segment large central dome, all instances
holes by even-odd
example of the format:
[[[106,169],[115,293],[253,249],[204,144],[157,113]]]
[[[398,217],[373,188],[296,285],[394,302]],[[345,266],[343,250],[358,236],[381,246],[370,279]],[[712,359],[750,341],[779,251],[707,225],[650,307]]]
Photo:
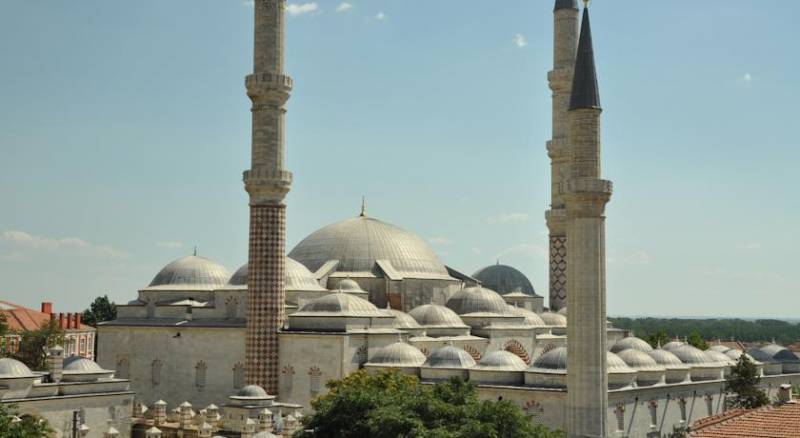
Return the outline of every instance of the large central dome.
[[[314,272],[329,261],[338,260],[337,272],[376,272],[376,262],[389,262],[390,266],[382,266],[381,269],[392,269],[406,277],[415,278],[435,278],[450,279],[446,268],[427,244],[418,236],[395,226],[367,216],[361,216],[321,228],[304,239],[287,255],[298,261]]]

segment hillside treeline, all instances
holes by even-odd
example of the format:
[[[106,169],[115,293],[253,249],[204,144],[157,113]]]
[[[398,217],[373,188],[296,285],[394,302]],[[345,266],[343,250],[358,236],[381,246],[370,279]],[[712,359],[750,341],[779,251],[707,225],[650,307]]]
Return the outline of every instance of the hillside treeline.
[[[671,337],[677,337],[682,339],[689,336],[693,333],[697,333],[710,343],[718,339],[748,342],[769,342],[774,339],[778,344],[786,345],[800,341],[800,324],[793,324],[785,321],[768,319],[753,320],[731,319],[678,319],[656,318],[621,318],[609,318],[616,328],[632,330],[637,337],[646,338],[659,331],[664,331]]]

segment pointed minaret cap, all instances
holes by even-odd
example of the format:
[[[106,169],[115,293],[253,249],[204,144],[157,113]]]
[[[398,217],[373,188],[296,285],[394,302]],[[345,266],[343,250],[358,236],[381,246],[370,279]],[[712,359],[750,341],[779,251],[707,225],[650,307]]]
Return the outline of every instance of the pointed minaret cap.
[[[560,10],[564,9],[568,9],[579,10],[578,0],[555,0],[554,12]]]
[[[573,82],[569,110],[584,109],[601,109],[594,56],[591,29],[588,8],[588,1],[586,1],[586,6],[584,10],[574,72]]]

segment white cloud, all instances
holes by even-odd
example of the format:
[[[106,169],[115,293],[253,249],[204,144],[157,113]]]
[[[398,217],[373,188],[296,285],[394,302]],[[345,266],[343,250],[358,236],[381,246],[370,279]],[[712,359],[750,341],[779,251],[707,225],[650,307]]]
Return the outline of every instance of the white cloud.
[[[319,8],[317,2],[310,2],[312,3],[292,4],[288,4],[286,10],[289,15],[296,16],[313,12],[318,11]]]
[[[182,248],[183,247],[183,243],[178,241],[161,241],[156,243],[156,245],[161,248],[172,249]]]
[[[633,253],[623,258],[623,262],[628,264],[637,265],[645,265],[650,264],[652,259],[650,255],[645,251],[641,250]]]
[[[533,244],[518,244],[502,251],[497,255],[497,259],[502,260],[504,257],[512,255],[520,255],[529,257],[546,258],[548,257],[548,249],[542,246]]]
[[[472,254],[477,255],[481,255],[482,253],[481,249],[476,247],[473,247],[471,250]]]
[[[82,239],[73,237],[55,238],[49,238],[40,236],[32,235],[26,232],[17,230],[9,230],[0,234],[0,241],[5,242],[19,250],[56,252],[57,251],[70,252],[79,255],[84,255],[100,257],[117,258],[127,257],[129,255],[124,252],[107,245],[102,245],[94,244]],[[14,257],[20,258],[23,254],[18,254]]]
[[[388,18],[386,14],[384,12],[380,11],[374,17],[376,20],[383,21],[387,19]]]
[[[341,13],[349,10],[353,8],[353,4],[346,2],[342,2],[336,9],[336,11]]]
[[[514,38],[514,43],[517,47],[522,48],[528,45],[526,38],[523,34],[517,33]]]
[[[442,237],[433,237],[429,239],[429,242],[435,245],[448,245],[453,244],[451,243],[453,242],[446,238]]]
[[[745,83],[748,83],[752,82],[753,79],[751,74],[749,73],[745,73],[740,79],[741,81]]]
[[[529,220],[529,215],[525,213],[507,213],[487,218],[487,223],[491,225],[496,224],[515,222],[524,222]]]

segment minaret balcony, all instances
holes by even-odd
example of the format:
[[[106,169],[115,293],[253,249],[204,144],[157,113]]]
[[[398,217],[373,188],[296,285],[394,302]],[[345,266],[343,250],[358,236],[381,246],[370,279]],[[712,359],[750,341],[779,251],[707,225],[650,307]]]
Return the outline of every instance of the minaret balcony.
[[[248,75],[245,79],[245,83],[248,96],[254,100],[261,97],[274,96],[283,96],[287,99],[292,89],[293,83],[292,79],[287,75],[271,73],[256,73]]]

